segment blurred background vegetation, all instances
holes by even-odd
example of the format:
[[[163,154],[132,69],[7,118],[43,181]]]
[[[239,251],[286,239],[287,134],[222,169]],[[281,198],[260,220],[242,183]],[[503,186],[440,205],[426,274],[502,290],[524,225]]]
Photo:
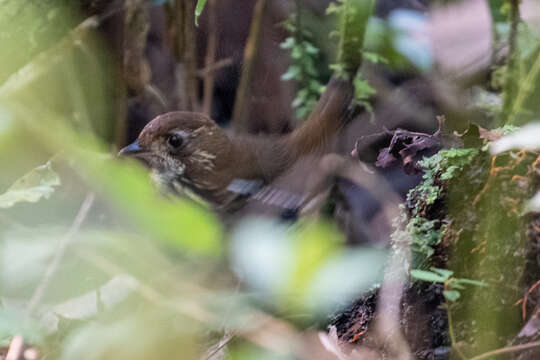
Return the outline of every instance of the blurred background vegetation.
[[[532,359],[539,355],[540,323],[540,202],[538,195],[540,174],[539,156],[540,2],[532,0],[464,1],[379,0],[375,1],[147,0],[2,0],[0,4],[0,359],[410,359],[480,359],[497,349],[510,358]],[[206,113],[230,131],[263,135],[287,133],[308,117],[332,73],[344,72],[355,60],[362,70],[355,76],[355,103],[364,110],[337,138],[336,152],[377,167],[375,185],[338,175],[317,214],[289,222],[273,218],[246,218],[232,225],[224,222],[206,205],[181,197],[164,196],[152,183],[146,169],[137,162],[116,157],[117,150],[136,138],[143,126],[159,113],[180,109]],[[384,334],[396,313],[398,328]],[[422,159],[410,175],[402,170]],[[396,127],[413,131],[400,138]]]

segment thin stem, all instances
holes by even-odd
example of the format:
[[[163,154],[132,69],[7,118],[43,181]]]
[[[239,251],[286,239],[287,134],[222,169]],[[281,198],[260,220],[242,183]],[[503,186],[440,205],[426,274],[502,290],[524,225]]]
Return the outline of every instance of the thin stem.
[[[235,98],[232,123],[233,128],[239,132],[246,132],[249,127],[248,121],[249,113],[249,99],[251,91],[251,86],[259,44],[259,40],[262,32],[262,26],[266,4],[266,0],[257,0],[253,12],[249,36],[244,50],[243,65],[243,69]]]
[[[450,305],[446,304],[447,315],[448,321],[448,327],[451,344],[451,346],[462,360],[466,360],[467,358],[461,351],[458,347],[457,344],[455,335],[453,329],[453,321],[450,309]],[[445,281],[444,284],[444,289],[448,291],[447,285],[447,281]]]
[[[27,313],[31,314],[42,299],[48,287],[53,276],[56,272],[66,250],[67,246],[73,237],[79,230],[87,215],[95,199],[95,195],[93,193],[89,193],[84,200],[68,232],[61,238],[53,259],[46,270],[41,282],[35,290],[27,306]]]
[[[215,0],[209,0],[208,7],[208,41],[205,60],[205,68],[209,69],[215,62],[217,46],[217,13]],[[204,77],[203,111],[206,115],[211,116],[213,97],[215,73],[212,71],[208,71]]]
[[[456,344],[456,340],[455,335],[453,329],[453,324],[451,312],[449,308],[450,307],[447,307],[447,311],[448,325],[450,339],[452,348],[453,348],[462,360],[466,360],[467,358],[466,357],[459,348]]]
[[[198,95],[199,91],[198,81],[196,73],[197,73],[197,65],[195,25],[195,2],[191,0],[181,0],[185,2],[184,21],[183,23],[184,27],[183,35],[185,36],[183,59],[186,71],[185,92],[187,96],[187,110],[192,111],[198,111],[199,107]]]
[[[537,54],[536,60],[528,73],[524,81],[522,86],[518,89],[518,92],[507,121],[507,124],[513,124],[518,114],[521,110],[522,105],[527,97],[533,89],[533,85],[540,71],[540,45],[538,45],[535,51]]]
[[[502,354],[513,352],[523,351],[529,349],[540,347],[540,339],[539,341],[531,342],[529,343],[506,347],[491,351],[482,354],[474,357],[468,360],[481,360],[486,359],[490,357]]]

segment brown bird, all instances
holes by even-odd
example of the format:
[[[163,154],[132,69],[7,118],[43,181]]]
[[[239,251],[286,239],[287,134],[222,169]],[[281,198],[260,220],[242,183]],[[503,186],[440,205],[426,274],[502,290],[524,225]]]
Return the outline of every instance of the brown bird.
[[[146,125],[136,141],[121,150],[119,155],[132,155],[144,161],[151,170],[153,179],[159,184],[176,193],[186,188],[220,209],[230,212],[240,207],[248,196],[253,194],[290,168],[301,156],[317,153],[323,154],[327,150],[332,138],[347,121],[353,117],[355,107],[352,102],[354,91],[352,81],[332,77],[315,109],[306,122],[289,134],[280,136],[229,135],[212,120],[203,114],[187,112],[171,112],[158,116]]]

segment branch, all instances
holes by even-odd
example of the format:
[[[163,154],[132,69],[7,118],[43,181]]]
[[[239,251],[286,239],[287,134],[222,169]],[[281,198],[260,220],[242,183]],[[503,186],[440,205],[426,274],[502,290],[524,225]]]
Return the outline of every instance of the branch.
[[[183,23],[184,49],[182,56],[186,71],[185,92],[187,97],[186,106],[186,110],[195,111],[199,108],[198,96],[199,90],[197,75],[197,63],[195,25],[195,5],[193,0],[176,0],[184,2]]]
[[[247,122],[249,115],[249,97],[255,63],[257,59],[257,55],[263,20],[266,4],[266,0],[257,0],[253,12],[249,36],[244,50],[243,65],[243,69],[240,80],[240,83],[236,93],[235,100],[232,122],[232,126],[236,131],[241,132],[247,130],[248,126]]]
[[[216,56],[217,44],[217,14],[215,0],[209,0],[208,7],[208,40],[205,61],[205,68],[208,69],[214,64]],[[205,73],[204,82],[203,111],[206,115],[211,116],[214,87],[215,71],[209,71]]]

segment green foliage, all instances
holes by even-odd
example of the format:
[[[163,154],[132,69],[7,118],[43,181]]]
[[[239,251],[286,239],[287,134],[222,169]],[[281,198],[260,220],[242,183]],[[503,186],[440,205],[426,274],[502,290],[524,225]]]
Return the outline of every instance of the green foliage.
[[[474,148],[467,149],[454,149],[442,150],[432,156],[419,161],[424,171],[422,183],[410,191],[407,196],[407,202],[412,205],[410,217],[407,216],[404,205],[400,209],[400,218],[395,220],[395,230],[392,236],[392,243],[398,243],[402,241],[411,241],[411,248],[413,252],[412,268],[424,269],[430,266],[431,256],[436,252],[434,248],[440,243],[446,227],[437,219],[426,219],[421,210],[427,206],[434,205],[441,195],[441,184],[454,178],[479,154],[479,150]]]
[[[394,220],[394,226],[395,230],[391,236],[393,245],[405,241],[410,243],[412,254],[412,268],[424,269],[430,267],[430,260],[435,251],[434,247],[440,243],[445,227],[440,225],[439,220],[428,220],[420,216],[414,216],[409,219],[407,216],[404,205],[400,205],[400,217]]]
[[[338,59],[338,66],[334,67],[338,76],[342,76],[346,77],[354,74],[361,64],[363,59],[363,44],[368,22],[373,10],[374,4],[374,0],[339,0],[338,3],[331,3],[327,10],[327,14],[336,14],[339,18],[339,33],[340,39]]]
[[[221,227],[216,218],[206,209],[197,204],[181,199],[168,199],[161,197],[149,180],[146,171],[136,164],[125,164],[114,161],[104,161],[87,153],[80,153],[80,164],[84,166],[77,166],[76,170],[92,181],[95,188],[110,199],[111,204],[122,214],[131,218],[142,229],[168,244],[182,249],[189,252],[211,255],[218,255],[221,250]]]
[[[79,5],[77,2],[65,0],[57,1],[36,1],[31,4],[17,0],[3,0],[0,7],[0,29],[2,48],[0,55],[0,84],[4,82],[11,73],[19,69],[21,65],[28,61],[66,34],[73,25],[78,21],[78,17],[74,16]],[[72,16],[64,16],[68,13]]]
[[[233,233],[232,262],[239,276],[246,280],[248,284],[263,294],[266,301],[276,304],[281,311],[307,311],[313,315],[326,314],[338,304],[351,300],[360,293],[368,289],[381,280],[386,254],[385,250],[365,248],[353,250],[342,249],[343,237],[333,225],[323,222],[309,222],[297,225],[291,229],[267,220],[253,219],[247,221]]]
[[[458,300],[461,296],[460,290],[464,289],[466,285],[481,286],[479,287],[487,286],[486,282],[453,277],[453,271],[445,269],[440,269],[432,267],[430,271],[414,269],[410,271],[410,275],[414,278],[418,280],[434,283],[442,283],[446,286],[443,291],[443,295],[447,301],[454,302]]]
[[[421,267],[427,265],[429,258],[434,254],[434,247],[440,243],[444,230],[444,226],[441,226],[439,220],[426,220],[425,218],[416,216],[410,219],[407,225],[407,230],[412,236],[412,249],[416,254],[416,260],[412,262],[414,267]]]
[[[207,0],[197,0],[197,2],[195,10],[195,23],[197,27],[198,25],[198,19],[199,17],[202,13],[206,4]]]
[[[454,149],[442,150],[429,158],[425,158],[418,163],[424,170],[422,183],[410,191],[407,197],[408,201],[412,201],[415,199],[421,199],[427,205],[432,205],[439,197],[441,189],[439,182],[450,180],[456,176],[467,165],[478,155],[479,150],[475,148],[468,148],[466,149]]]
[[[511,15],[511,1],[504,1],[501,7],[500,16],[495,16],[496,22],[494,27],[496,39],[499,43],[498,46],[506,46],[511,39],[512,29],[515,29],[513,53],[508,55],[508,61],[493,73],[491,83],[497,89],[502,90],[503,100],[503,108],[498,114],[498,125],[513,124],[521,125],[536,120],[536,114],[539,110],[535,96],[539,89],[537,84],[540,77],[540,37],[529,25],[521,21],[512,26],[510,22],[505,19]]]
[[[362,74],[358,73],[354,80],[355,94],[354,99],[355,103],[363,107],[370,113],[371,117],[371,121],[374,121],[374,114],[373,109],[369,100],[375,93],[376,95],[376,90],[371,86],[367,80],[363,79]]]
[[[33,203],[38,201],[43,198],[48,199],[54,191],[56,187],[60,185],[60,178],[52,169],[50,161],[45,164],[34,169],[15,182],[5,193],[0,195],[0,208],[9,208],[19,202],[29,202]]]
[[[12,337],[18,335],[23,337],[28,343],[37,344],[42,343],[44,337],[43,330],[37,321],[29,317],[17,308],[12,306],[0,305],[0,347],[4,347],[8,346]]]
[[[282,75],[281,79],[285,81],[294,80],[297,84],[299,89],[295,98],[292,103],[293,108],[296,109],[296,117],[299,119],[305,119],[311,112],[324,90],[324,86],[320,81],[321,75],[316,65],[319,58],[319,50],[313,44],[311,40],[312,36],[310,32],[303,27],[299,27],[297,19],[300,15],[298,10],[297,14],[291,15],[283,24],[284,28],[293,35],[286,38],[284,42],[280,44],[281,48],[290,51],[291,63],[286,73]]]

